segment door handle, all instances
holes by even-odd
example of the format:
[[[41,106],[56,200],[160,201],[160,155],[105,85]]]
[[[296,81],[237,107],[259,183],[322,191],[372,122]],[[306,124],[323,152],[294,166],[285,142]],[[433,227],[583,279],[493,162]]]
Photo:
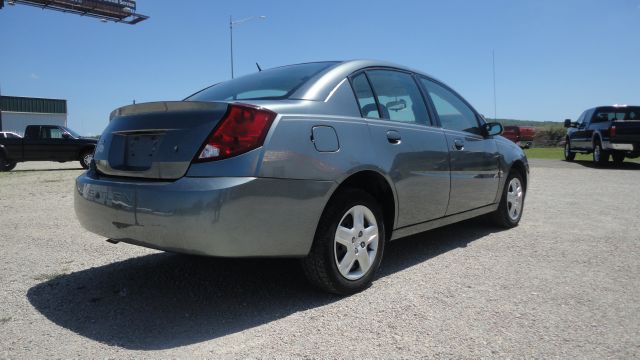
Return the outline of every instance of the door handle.
[[[399,144],[401,141],[401,137],[399,132],[394,130],[390,130],[386,132],[386,135],[389,143],[394,144]]]
[[[453,146],[454,150],[463,150],[464,148],[464,141],[460,139],[456,139],[454,140],[454,144]]]

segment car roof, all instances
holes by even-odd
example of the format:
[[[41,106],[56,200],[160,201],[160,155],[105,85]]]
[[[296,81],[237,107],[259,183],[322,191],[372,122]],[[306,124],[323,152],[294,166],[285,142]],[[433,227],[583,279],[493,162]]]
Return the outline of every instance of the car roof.
[[[367,68],[373,68],[377,67],[384,68],[391,68],[419,74],[434,79],[434,77],[417,70],[412,69],[408,67],[384,61],[363,59],[351,60],[338,62],[334,65],[323,71],[307,81],[290,96],[290,99],[324,101],[331,93],[346,77],[359,70]]]

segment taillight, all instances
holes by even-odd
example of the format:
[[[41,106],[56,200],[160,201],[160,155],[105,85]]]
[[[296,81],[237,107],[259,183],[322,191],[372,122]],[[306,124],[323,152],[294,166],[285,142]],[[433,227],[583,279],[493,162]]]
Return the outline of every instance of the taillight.
[[[615,137],[616,135],[616,127],[615,125],[610,128],[610,137]]]
[[[276,113],[262,108],[244,104],[230,104],[226,114],[209,136],[203,145],[194,161],[206,161],[222,159],[232,157],[250,151],[263,145],[266,136],[272,123],[276,116]]]

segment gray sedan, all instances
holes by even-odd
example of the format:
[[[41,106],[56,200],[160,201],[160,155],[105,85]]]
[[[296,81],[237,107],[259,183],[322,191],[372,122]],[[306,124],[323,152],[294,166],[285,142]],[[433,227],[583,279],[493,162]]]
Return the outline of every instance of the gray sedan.
[[[518,146],[500,136],[502,125],[487,122],[463,98],[445,84],[423,73],[393,64],[366,60],[339,62],[315,62],[275,68],[216,84],[180,101],[128,105],[112,112],[109,124],[98,142],[91,168],[76,180],[75,203],[76,215],[85,228],[114,242],[123,242],[172,252],[225,257],[299,257],[308,279],[323,290],[348,295],[368,287],[381,263],[386,242],[481,215],[503,227],[515,227],[521,219],[529,171],[526,156]]]

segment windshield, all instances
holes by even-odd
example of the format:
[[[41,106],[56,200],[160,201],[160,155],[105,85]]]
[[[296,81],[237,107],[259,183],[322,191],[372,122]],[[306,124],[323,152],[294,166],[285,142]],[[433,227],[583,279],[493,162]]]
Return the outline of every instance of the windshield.
[[[80,135],[74,131],[68,128],[64,127],[63,128],[64,130],[69,133],[72,137],[76,138],[80,138],[82,136]]]
[[[203,90],[189,97],[185,100],[192,101],[236,100],[279,99],[283,99],[287,98],[302,85],[314,76],[338,62],[317,62],[286,66],[266,70],[217,84]]]
[[[625,120],[640,120],[640,107],[634,107],[611,107],[599,108],[597,112],[595,117],[596,121],[602,121]]]

